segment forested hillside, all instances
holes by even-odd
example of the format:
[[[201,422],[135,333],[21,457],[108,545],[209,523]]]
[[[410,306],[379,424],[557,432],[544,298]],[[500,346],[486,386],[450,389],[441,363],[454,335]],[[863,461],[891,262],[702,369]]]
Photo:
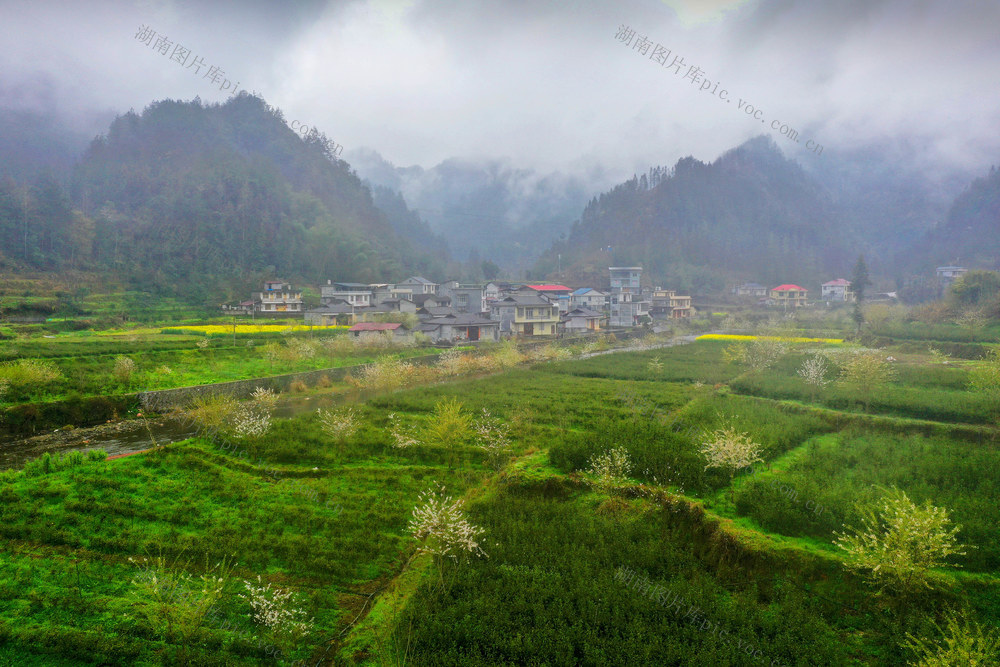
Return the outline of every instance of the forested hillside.
[[[656,168],[591,200],[565,242],[556,243],[539,263],[535,272],[540,276],[555,271],[560,253],[565,280],[604,281],[608,264],[642,264],[652,276],[680,289],[721,289],[729,280],[744,279],[765,282],[796,282],[846,272],[858,252],[833,213],[834,204],[829,195],[793,162],[786,160],[770,138],[758,137],[728,152],[709,165],[687,156],[671,168]]]
[[[333,155],[329,139],[314,131],[304,139],[287,127],[281,113],[258,97],[243,94],[222,105],[205,106],[200,102],[160,101],[138,114],[130,112],[114,120],[106,134],[94,140],[73,172],[67,189],[55,177],[42,173],[31,186],[8,180],[0,185],[0,237],[5,258],[28,267],[108,269],[143,288],[164,290],[200,299],[243,288],[246,282],[265,272],[312,282],[343,275],[362,282],[394,278],[411,271],[437,276],[444,261],[411,248],[376,207],[370,192],[345,162]]]
[[[368,181],[400,193],[436,233],[445,237],[453,254],[476,265],[482,259],[494,261],[509,269],[529,268],[549,244],[564,235],[594,191],[581,178],[557,172],[542,174],[533,169],[516,168],[506,159],[468,159],[450,158],[431,168],[417,166],[397,167],[372,150],[358,149],[347,154],[360,175]]]
[[[954,263],[971,268],[986,269],[1000,269],[1000,171],[994,165],[987,175],[974,181],[953,203],[945,220],[925,237],[917,248],[916,260],[926,270],[931,270],[936,265]]]

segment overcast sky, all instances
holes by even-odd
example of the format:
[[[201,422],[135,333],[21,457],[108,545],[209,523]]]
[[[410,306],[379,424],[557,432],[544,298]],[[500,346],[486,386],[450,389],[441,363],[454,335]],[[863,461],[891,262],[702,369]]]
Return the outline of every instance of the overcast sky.
[[[825,155],[885,141],[910,140],[928,161],[942,161],[979,172],[1000,161],[1000,1],[840,0],[575,0],[571,1],[473,0],[308,0],[289,3],[231,0],[205,2],[0,0],[0,107],[55,108],[85,124],[97,113],[120,113],[165,98],[224,102],[228,94],[203,76],[209,66],[220,68],[232,86],[260,93],[290,121],[316,127],[346,148],[372,147],[398,165],[432,166],[449,157],[506,157],[519,166],[580,172],[604,166],[620,177],[691,154],[705,161],[757,134],[769,133],[788,155],[803,163],[824,158],[806,149],[808,140],[823,146]],[[205,62],[199,75],[134,37],[144,25]],[[658,45],[684,60],[680,73],[651,59]],[[780,135],[780,123],[798,132],[798,144]],[[616,36],[624,24],[636,33],[629,43]],[[644,54],[640,36],[652,43]]]

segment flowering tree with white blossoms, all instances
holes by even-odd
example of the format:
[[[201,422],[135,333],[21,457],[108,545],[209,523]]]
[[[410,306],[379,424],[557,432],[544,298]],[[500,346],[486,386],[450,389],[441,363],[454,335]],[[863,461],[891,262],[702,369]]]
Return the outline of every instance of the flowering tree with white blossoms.
[[[475,434],[475,446],[486,453],[493,467],[498,468],[502,465],[506,455],[510,452],[511,444],[509,429],[508,425],[492,415],[487,409],[483,408],[481,413],[473,423],[472,427]]]
[[[399,415],[395,413],[388,414],[389,430],[389,434],[392,441],[392,446],[396,448],[406,448],[420,444],[419,440],[414,437],[412,429],[404,425]]]
[[[588,471],[592,477],[591,483],[603,492],[609,492],[625,484],[632,469],[632,463],[627,450],[623,447],[619,446],[592,457],[589,462],[590,463]]]
[[[292,591],[274,587],[269,583],[263,585],[260,575],[258,575],[256,584],[249,581],[243,581],[248,594],[239,596],[249,602],[256,622],[268,628],[277,641],[282,642],[294,641],[308,633],[312,628],[312,619],[307,619],[307,613],[302,609],[295,606],[294,595]]]
[[[960,526],[952,526],[946,510],[926,503],[921,507],[913,503],[903,491],[893,488],[877,506],[863,511],[861,528],[852,528],[850,533],[837,533],[836,545],[848,553],[847,567],[865,572],[871,583],[879,586],[880,592],[890,586],[904,592],[923,587],[929,587],[928,576],[932,568],[948,565],[946,558],[952,555],[964,555],[963,546],[956,541]]]
[[[335,440],[341,442],[355,434],[360,426],[354,408],[347,408],[345,409],[336,411],[332,410],[326,411],[322,410],[318,410],[318,415],[322,430],[329,436]]]
[[[726,423],[711,433],[701,445],[700,450],[707,460],[706,470],[715,467],[730,470],[731,483],[737,471],[750,466],[754,463],[764,461],[761,457],[762,445],[753,441],[747,432],[739,432],[733,425]]]
[[[797,373],[811,387],[813,403],[815,400],[818,392],[831,381],[827,377],[828,365],[823,356],[816,355],[804,361]]]
[[[464,501],[445,495],[445,486],[439,485],[437,489],[429,489],[420,493],[417,505],[413,508],[408,530],[419,543],[418,552],[432,554],[438,568],[440,585],[443,590],[445,583],[445,571],[448,561],[452,562],[456,568],[463,557],[470,555],[488,556],[479,545],[478,538],[485,530],[468,522],[463,509]]]

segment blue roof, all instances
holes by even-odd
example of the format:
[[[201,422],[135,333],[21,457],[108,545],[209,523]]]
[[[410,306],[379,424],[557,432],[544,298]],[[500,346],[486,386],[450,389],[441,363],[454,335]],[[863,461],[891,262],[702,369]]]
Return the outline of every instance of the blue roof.
[[[586,288],[580,288],[571,293],[574,295],[582,295],[590,291],[593,291],[593,288],[589,288],[585,287]]]

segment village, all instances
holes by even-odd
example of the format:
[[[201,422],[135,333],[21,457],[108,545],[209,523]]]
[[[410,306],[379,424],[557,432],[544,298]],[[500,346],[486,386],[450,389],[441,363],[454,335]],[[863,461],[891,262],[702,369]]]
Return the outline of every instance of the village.
[[[346,325],[353,336],[390,333],[401,340],[418,333],[437,343],[496,341],[510,337],[555,336],[643,326],[658,321],[690,318],[693,312],[690,296],[678,296],[675,290],[641,286],[642,266],[609,267],[609,284],[600,287],[584,286],[574,288],[560,284],[535,284],[500,282],[465,284],[453,280],[438,284],[420,276],[414,276],[395,284],[371,284],[329,281],[319,289],[321,304],[314,308],[304,308],[302,290],[282,280],[267,281],[253,299],[222,308],[228,313],[268,317],[303,317],[305,324],[315,326]]]
[[[496,341],[511,337],[553,336],[638,327],[668,321],[690,319],[695,313],[691,296],[678,295],[676,290],[642,285],[642,266],[610,266],[607,285],[571,287],[563,284],[495,282],[464,284],[454,279],[439,284],[417,275],[397,283],[328,282],[319,287],[320,305],[307,309],[301,289],[283,280],[269,280],[253,298],[234,305],[222,305],[225,313],[267,318],[302,317],[306,326],[348,326],[351,334],[357,337],[380,334],[404,340],[418,333],[434,343]],[[839,278],[822,283],[818,301],[809,301],[809,289],[790,282],[769,288],[756,282],[737,283],[729,289],[730,297],[741,303],[755,306],[794,309],[820,304],[828,307],[855,302],[850,280]],[[939,267],[938,278],[945,287],[966,271],[960,267]],[[897,300],[894,292],[869,295],[868,302]]]

